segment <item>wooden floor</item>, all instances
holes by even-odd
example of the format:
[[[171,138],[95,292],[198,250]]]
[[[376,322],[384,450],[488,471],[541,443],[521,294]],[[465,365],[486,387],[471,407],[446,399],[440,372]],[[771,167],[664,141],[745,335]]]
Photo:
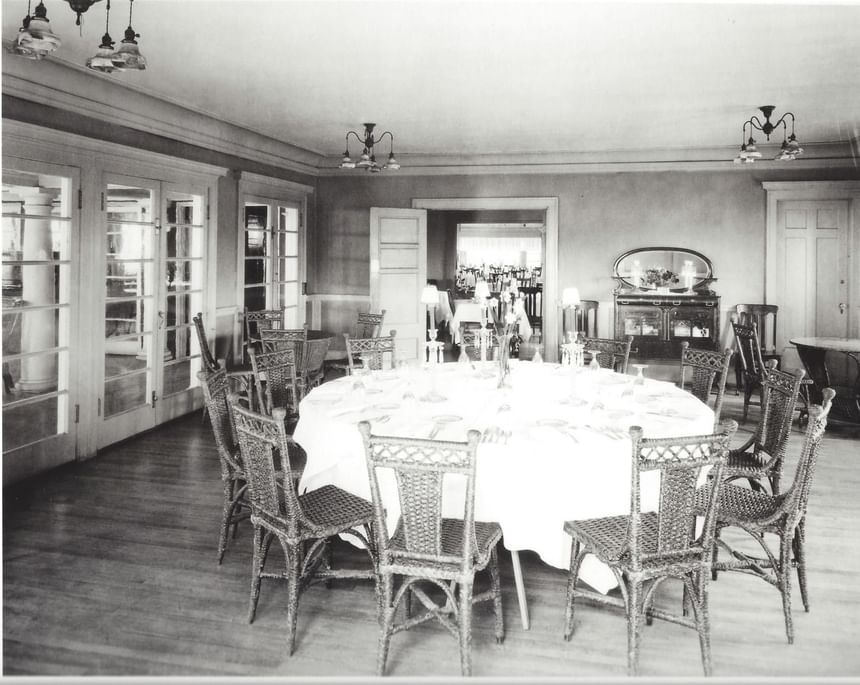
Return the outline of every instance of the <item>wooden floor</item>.
[[[195,413],[109,449],[90,461],[61,468],[42,479],[4,491],[3,550],[3,671],[4,675],[195,676],[374,676],[377,639],[373,591],[368,581],[313,587],[301,599],[295,656],[284,653],[286,587],[275,581],[265,581],[255,624],[247,624],[251,540],[249,526],[242,527],[220,567],[215,561],[221,496],[219,471],[210,430]],[[811,613],[804,613],[795,592],[795,644],[787,645],[778,592],[758,579],[725,573],[711,587],[712,642],[715,677],[860,676],[860,438],[854,433],[832,429],[824,441],[807,522]],[[622,614],[583,603],[571,642],[561,639],[566,572],[543,564],[533,553],[521,554],[532,621],[529,632],[520,625],[509,554],[501,555],[506,637],[502,646],[495,644],[490,607],[476,608],[473,635],[473,673],[490,677],[616,678],[626,675],[626,628]],[[394,636],[387,671],[393,676],[459,676],[456,642],[436,623]],[[647,676],[701,677],[699,646],[694,631],[657,621],[643,632],[641,670]],[[724,415],[739,418],[739,400],[729,391]],[[681,592],[666,586],[661,602],[677,608]],[[792,465],[802,438],[795,428],[791,443]],[[352,557],[353,549],[342,545],[336,552]],[[759,415],[754,408],[747,431]]]

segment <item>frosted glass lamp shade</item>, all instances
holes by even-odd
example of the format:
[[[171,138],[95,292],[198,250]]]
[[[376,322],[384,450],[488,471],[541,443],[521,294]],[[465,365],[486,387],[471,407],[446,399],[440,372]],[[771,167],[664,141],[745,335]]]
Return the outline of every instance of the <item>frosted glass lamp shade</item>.
[[[437,286],[429,285],[423,288],[421,296],[421,303],[427,305],[437,305],[439,301]]]
[[[562,305],[565,307],[570,307],[578,305],[581,303],[580,295],[577,287],[568,287],[563,290],[562,299]]]

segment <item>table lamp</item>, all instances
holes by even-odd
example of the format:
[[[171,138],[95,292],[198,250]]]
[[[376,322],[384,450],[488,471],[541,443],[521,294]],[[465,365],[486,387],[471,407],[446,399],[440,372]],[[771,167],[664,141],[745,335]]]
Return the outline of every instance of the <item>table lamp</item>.
[[[428,285],[423,288],[420,301],[427,306],[430,319],[430,330],[435,333],[436,327],[435,320],[435,308],[439,302],[439,296],[437,287],[434,285]],[[434,334],[432,339],[436,339]]]
[[[574,287],[567,287],[563,289],[562,298],[562,309],[573,309],[581,304],[581,300],[578,288]],[[578,327],[574,310],[574,320],[573,324],[574,330],[574,338],[571,342],[575,340],[578,334]],[[563,330],[562,332],[562,340],[564,339]],[[562,324],[563,322],[563,314],[562,316]]]

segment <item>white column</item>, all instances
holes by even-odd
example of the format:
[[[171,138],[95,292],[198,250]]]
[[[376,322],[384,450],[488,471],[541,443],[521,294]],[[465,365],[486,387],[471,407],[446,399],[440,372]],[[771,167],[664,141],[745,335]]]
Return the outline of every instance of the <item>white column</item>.
[[[28,215],[46,216],[45,219],[28,218],[24,220],[22,240],[22,260],[45,261],[44,265],[22,265],[22,297],[24,306],[55,305],[55,270],[46,262],[52,258],[51,216],[53,194],[37,192],[24,196],[24,212]],[[56,309],[46,309],[42,311],[24,312],[22,318],[21,349],[22,354],[50,349],[56,346]],[[20,379],[16,388],[29,392],[42,392],[53,388],[57,381],[57,357],[50,355],[22,359]]]

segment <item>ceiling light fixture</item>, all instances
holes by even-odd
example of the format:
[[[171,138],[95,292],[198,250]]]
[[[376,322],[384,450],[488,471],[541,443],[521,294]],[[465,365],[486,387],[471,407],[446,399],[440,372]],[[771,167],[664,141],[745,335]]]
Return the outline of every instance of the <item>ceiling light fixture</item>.
[[[46,8],[41,0],[37,6],[33,16],[30,12],[31,4],[28,0],[27,14],[24,18],[22,24],[14,41],[8,50],[13,54],[31,59],[41,60],[46,55],[60,47],[62,41],[51,30]]]
[[[762,157],[762,153],[758,151],[755,140],[752,136],[753,129],[762,131],[768,140],[771,133],[782,124],[784,138],[779,152],[774,159],[781,161],[794,160],[799,155],[803,153],[803,149],[797,140],[794,129],[795,117],[793,113],[787,112],[774,123],[769,120],[776,106],[770,105],[758,107],[766,119],[763,123],[756,114],[743,124],[742,131],[742,144],[738,155],[732,160],[736,163],[752,163],[757,159]],[[791,117],[791,133],[786,137],[788,124],[785,117]],[[748,125],[750,130],[749,139],[745,138]]]
[[[85,65],[90,69],[104,73],[111,73],[116,69],[116,65],[113,60],[114,51],[114,42],[109,33],[109,22],[110,0],[108,0],[106,8],[105,34],[103,36],[96,55],[89,58]]]
[[[132,27],[133,0],[129,0],[129,24],[119,48],[112,57],[115,67],[119,70],[145,70],[147,62],[144,56],[140,54],[136,38],[140,37]]]
[[[363,139],[356,131],[349,131],[346,135],[346,148],[343,154],[343,158],[339,167],[343,169],[365,169],[374,173],[384,170],[399,170],[400,166],[393,153],[393,134],[386,130],[378,139],[374,139],[373,132],[376,123],[364,123],[365,130]],[[390,149],[387,163],[381,166],[376,162],[374,151],[374,145],[382,140],[387,134],[390,139]],[[363,151],[358,162],[353,161],[350,156],[348,147],[350,135],[354,136],[363,146]]]
[[[65,0],[77,15],[76,22],[77,27],[81,25],[81,15],[87,11],[94,3],[101,0]]]

